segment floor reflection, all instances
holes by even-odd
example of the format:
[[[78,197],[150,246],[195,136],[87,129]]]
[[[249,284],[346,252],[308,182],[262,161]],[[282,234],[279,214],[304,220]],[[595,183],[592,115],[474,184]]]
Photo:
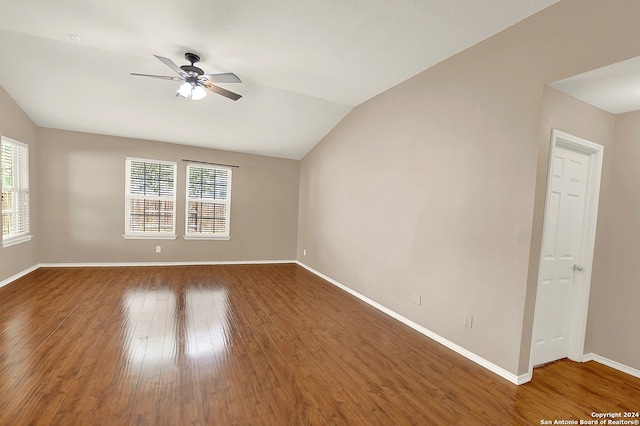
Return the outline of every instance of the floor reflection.
[[[129,362],[139,364],[178,364],[186,358],[191,359],[206,357],[215,357],[224,353],[225,349],[230,343],[230,331],[228,317],[228,297],[226,289],[181,289],[177,291],[167,288],[150,290],[135,289],[127,293],[123,299],[126,334],[124,344]]]
[[[32,314],[28,308],[14,312],[7,320],[4,326],[0,331],[0,388],[12,385],[20,384],[21,386],[30,387],[36,384],[38,380],[36,373],[39,365],[30,355],[34,353],[39,342],[27,337],[34,334]],[[10,403],[13,396],[10,392],[0,392],[0,408],[5,407]]]

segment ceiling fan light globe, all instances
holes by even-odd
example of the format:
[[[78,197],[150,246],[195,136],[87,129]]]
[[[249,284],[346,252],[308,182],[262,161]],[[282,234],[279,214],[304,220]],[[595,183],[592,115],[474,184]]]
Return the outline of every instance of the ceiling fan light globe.
[[[192,92],[192,99],[195,100],[199,100],[205,97],[206,95],[206,93],[204,89],[200,86],[194,86]]]
[[[180,97],[185,98],[189,97],[190,94],[191,96],[192,87],[190,83],[186,82],[181,85],[176,94],[176,95]]]

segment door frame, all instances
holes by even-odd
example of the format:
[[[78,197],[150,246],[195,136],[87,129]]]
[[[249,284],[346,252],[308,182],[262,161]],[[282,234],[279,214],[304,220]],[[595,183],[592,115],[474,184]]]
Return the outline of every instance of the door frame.
[[[546,234],[549,203],[548,202],[552,176],[552,163],[557,146],[573,151],[589,155],[588,174],[585,197],[584,220],[584,232],[582,236],[582,248],[579,260],[584,269],[574,279],[574,288],[572,292],[569,326],[568,358],[574,361],[583,362],[588,309],[596,229],[604,146],[561,131],[556,129],[552,129],[548,166],[547,185],[545,196],[545,205],[542,242],[540,249],[540,260],[538,270],[538,277],[542,266],[544,241]],[[529,372],[533,374],[533,357],[535,329],[532,334]],[[540,278],[538,278],[536,290],[540,287]],[[535,327],[535,316],[532,323]]]

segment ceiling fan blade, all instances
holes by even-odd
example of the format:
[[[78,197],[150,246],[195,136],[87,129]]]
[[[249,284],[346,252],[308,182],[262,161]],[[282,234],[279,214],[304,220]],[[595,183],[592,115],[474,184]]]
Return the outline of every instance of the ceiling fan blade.
[[[188,74],[174,63],[173,61],[167,58],[156,55],[154,55],[154,56],[174,71],[180,75],[185,78],[188,77]]]
[[[241,83],[242,81],[233,73],[220,73],[218,74],[204,74],[199,77],[204,77],[209,81],[213,83]]]
[[[200,84],[207,89],[215,93],[219,94],[235,101],[236,101],[243,96],[217,86],[208,81],[200,81]]]
[[[184,79],[180,77],[168,76],[151,75],[147,74],[133,73],[129,73],[132,75],[136,76],[149,77],[161,79],[176,81],[183,81]]]

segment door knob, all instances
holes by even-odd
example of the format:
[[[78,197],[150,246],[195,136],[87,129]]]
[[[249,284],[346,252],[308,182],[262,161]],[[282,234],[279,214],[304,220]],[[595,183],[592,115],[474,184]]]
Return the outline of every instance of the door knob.
[[[573,270],[576,271],[580,272],[584,270],[583,266],[582,266],[575,264],[574,263]]]

